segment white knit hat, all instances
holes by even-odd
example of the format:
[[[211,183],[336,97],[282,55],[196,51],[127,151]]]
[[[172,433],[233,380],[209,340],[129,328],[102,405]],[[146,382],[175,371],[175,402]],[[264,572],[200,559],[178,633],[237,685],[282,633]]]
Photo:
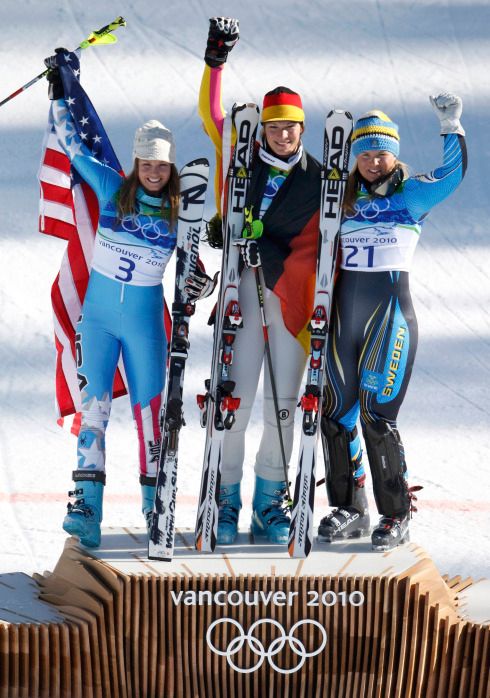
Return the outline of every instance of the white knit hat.
[[[133,149],[133,158],[137,158],[145,160],[159,160],[171,163],[175,163],[175,145],[171,131],[157,120],[150,120],[137,129],[135,133]]]

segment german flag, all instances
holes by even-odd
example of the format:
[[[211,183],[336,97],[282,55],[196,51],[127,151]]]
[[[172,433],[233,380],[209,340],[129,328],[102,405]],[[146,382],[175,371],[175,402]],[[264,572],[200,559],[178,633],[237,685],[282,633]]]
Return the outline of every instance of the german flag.
[[[264,230],[262,237],[258,240],[266,286],[280,298],[284,322],[287,328],[302,344],[307,352],[309,345],[309,335],[306,328],[310,320],[313,307],[319,224],[319,210],[321,186],[320,164],[305,151],[300,161],[291,171],[273,199],[262,219]],[[261,198],[265,189],[270,167],[257,157],[254,163],[250,196],[250,203],[255,211],[260,210]]]

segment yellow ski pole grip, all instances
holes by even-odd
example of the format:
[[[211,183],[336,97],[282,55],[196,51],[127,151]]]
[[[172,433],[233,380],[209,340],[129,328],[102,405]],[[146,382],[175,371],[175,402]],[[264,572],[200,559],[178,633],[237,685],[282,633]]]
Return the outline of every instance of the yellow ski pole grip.
[[[112,22],[98,30],[92,32],[85,40],[80,43],[79,48],[83,49],[95,44],[104,44],[115,43],[118,38],[111,33],[120,27],[126,26],[126,22],[123,17],[119,16]]]

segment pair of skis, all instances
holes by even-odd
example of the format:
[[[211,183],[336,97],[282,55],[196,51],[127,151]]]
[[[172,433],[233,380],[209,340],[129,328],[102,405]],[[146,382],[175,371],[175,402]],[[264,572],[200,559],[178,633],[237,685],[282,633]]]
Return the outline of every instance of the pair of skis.
[[[228,376],[233,357],[233,341],[242,321],[238,300],[239,264],[240,253],[234,242],[242,234],[244,211],[251,172],[251,164],[258,123],[258,106],[236,104],[225,122],[223,144],[224,162],[230,161],[226,175],[227,185],[225,193],[223,230],[224,236],[220,288],[216,313],[211,378],[206,383],[206,394],[198,397],[198,403],[201,410],[201,423],[207,430],[203,472],[196,530],[196,547],[205,551],[213,550],[216,543],[217,513],[221,468],[221,454],[224,430],[232,427],[240,400],[232,395],[234,385]],[[189,321],[195,309],[185,294],[185,278],[196,268],[200,235],[209,170],[208,161],[200,159],[186,165],[180,173],[181,188],[176,252],[177,260],[168,373],[162,418],[161,450],[157,475],[155,500],[149,534],[148,555],[150,559],[169,560],[173,557],[177,484],[178,446],[180,430],[184,423],[182,398],[185,367],[189,345]],[[232,149],[232,130],[234,126],[237,136],[236,144]]]
[[[317,450],[323,388],[325,377],[325,354],[330,321],[333,288],[343,197],[347,180],[353,117],[347,112],[333,109],[328,115],[325,123],[318,251],[313,314],[309,326],[311,335],[306,387],[300,402],[303,414],[301,438],[288,546],[291,557],[304,558],[309,554],[312,545],[315,478]],[[233,340],[241,322],[238,300],[238,253],[233,241],[240,237],[244,226],[244,212],[247,196],[253,144],[250,139],[255,138],[257,111],[256,105],[242,105],[238,110],[235,106],[232,116],[237,135],[237,141],[227,180],[228,199],[224,221],[224,242],[221,285],[216,319],[212,371],[206,395],[200,397],[204,424],[207,428],[205,452],[196,526],[196,548],[201,551],[214,551],[217,533],[222,452],[225,429],[232,427],[240,399],[232,396],[234,385],[229,379],[229,368],[233,359]]]

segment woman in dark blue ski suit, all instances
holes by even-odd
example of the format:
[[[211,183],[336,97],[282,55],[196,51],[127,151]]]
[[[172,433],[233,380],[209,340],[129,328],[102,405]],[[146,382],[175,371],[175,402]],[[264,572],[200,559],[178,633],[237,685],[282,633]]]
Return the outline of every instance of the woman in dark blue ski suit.
[[[381,111],[368,112],[356,122],[351,146],[357,161],[348,181],[340,239],[341,256],[339,276],[335,287],[332,330],[328,344],[327,361],[328,378],[325,394],[322,429],[327,460],[327,490],[330,504],[336,508],[320,522],[319,535],[328,541],[369,532],[369,517],[365,492],[362,453],[355,422],[360,419],[372,477],[375,500],[382,519],[371,535],[374,549],[386,550],[407,539],[411,495],[406,480],[406,468],[403,445],[397,429],[397,416],[408,386],[417,345],[417,325],[409,289],[409,271],[413,254],[428,212],[452,193],[463,179],[466,167],[464,131],[459,120],[462,109],[461,99],[447,92],[430,100],[440,120],[443,139],[443,165],[428,174],[409,177],[405,167],[398,161],[399,143],[398,127]]]

